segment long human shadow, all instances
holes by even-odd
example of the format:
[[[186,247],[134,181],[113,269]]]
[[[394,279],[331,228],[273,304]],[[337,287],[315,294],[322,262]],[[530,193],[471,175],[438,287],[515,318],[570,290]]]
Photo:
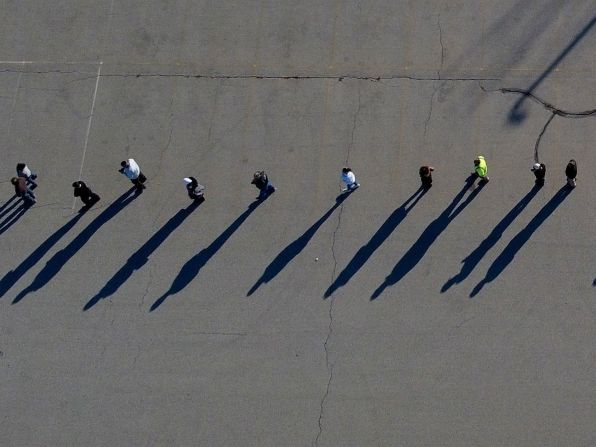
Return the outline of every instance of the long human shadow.
[[[558,55],[533,83],[527,88],[525,94],[521,97],[516,102],[512,107],[508,116],[508,121],[513,124],[518,124],[525,120],[526,114],[520,109],[524,103],[533,93],[536,89],[551,73],[574,48],[575,46],[585,38],[596,23],[596,14],[591,19]]]
[[[434,221],[430,223],[417,240],[412,246],[402,257],[397,263],[390,274],[386,277],[383,283],[375,290],[370,299],[374,300],[379,297],[386,288],[397,283],[413,269],[424,256],[427,251],[439,236],[455,218],[479,193],[486,183],[480,182],[460,205],[460,202],[474,181],[474,177],[470,176],[465,182],[464,186],[461,191],[457,193],[453,200],[449,205]]]
[[[18,196],[14,195],[0,207],[0,218],[5,215],[11,210],[19,204]]]
[[[6,274],[0,281],[0,298],[4,296],[17,282],[20,278],[40,260],[62,237],[69,232],[82,216],[82,213],[78,213],[73,217],[60,228],[50,236],[36,249],[17,267]]]
[[[7,216],[5,218],[0,224],[0,234],[2,234],[6,231],[18,221],[25,213],[29,207],[22,203],[19,207],[18,207],[11,213]]]
[[[158,308],[169,296],[176,294],[189,285],[207,263],[220,249],[225,243],[243,223],[258,207],[263,201],[256,200],[249,205],[247,209],[239,216],[207,247],[202,250],[186,262],[176,277],[168,290],[154,302],[150,309],[151,312]]]
[[[484,278],[475,286],[469,297],[475,297],[485,285],[498,277],[513,260],[515,256],[532,235],[568,196],[572,189],[565,185],[546,204],[517,235],[513,237],[511,241],[493,262],[489,268]]]
[[[480,244],[477,248],[470,253],[467,257],[463,259],[461,269],[459,273],[448,280],[441,288],[441,293],[445,292],[455,284],[458,284],[465,280],[485,255],[500,239],[505,231],[509,226],[521,213],[536,195],[542,187],[535,185],[507,214],[495,227],[491,232]]]
[[[334,205],[330,208],[298,238],[292,242],[281,251],[266,268],[261,276],[249,290],[246,296],[251,296],[262,284],[267,283],[272,280],[300,253],[306,246],[322,225],[344,201],[351,193],[347,192],[339,195],[336,199]]]
[[[61,269],[89,240],[102,226],[110,220],[141,194],[135,193],[134,186],[118,198],[106,208],[91,222],[64,248],[53,255],[43,268],[36,276],[30,285],[21,291],[15,298],[12,303],[16,304],[28,294],[38,290],[46,285]]]
[[[178,228],[191,213],[199,206],[199,202],[193,201],[193,203],[186,208],[180,210],[172,217],[148,240],[138,249],[114,275],[97,294],[90,299],[83,309],[85,311],[89,309],[102,299],[104,299],[114,294],[130,277],[136,270],[140,270],[148,261],[150,256],[169,236],[172,232]]]
[[[360,269],[393,232],[397,227],[405,218],[409,212],[426,193],[429,189],[421,187],[400,206],[393,211],[393,212],[379,228],[367,243],[358,250],[354,256],[329,287],[324,294],[324,298],[328,298],[339,288],[345,286]]]

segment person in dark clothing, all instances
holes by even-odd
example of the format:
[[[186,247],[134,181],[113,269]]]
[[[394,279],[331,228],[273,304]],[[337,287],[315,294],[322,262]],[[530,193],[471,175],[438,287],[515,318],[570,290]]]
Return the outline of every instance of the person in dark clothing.
[[[419,173],[422,185],[425,188],[430,188],[432,185],[432,171],[434,171],[434,167],[430,166],[423,166],[419,168]]]
[[[535,183],[537,186],[543,186],[545,181],[546,168],[544,163],[535,163],[531,169],[533,172],[536,178]]]
[[[25,206],[29,207],[36,203],[36,198],[32,191],[28,187],[26,179],[23,177],[12,177],[11,182],[15,188],[15,194],[23,200]]]
[[[576,186],[577,168],[577,164],[575,160],[571,159],[567,165],[566,168],[565,173],[567,177],[567,182],[569,186],[574,187]]]
[[[269,180],[267,174],[263,171],[257,171],[254,175],[251,184],[253,184],[259,189],[260,193],[257,199],[262,201],[275,191],[275,187],[273,185]]]
[[[189,197],[193,200],[199,203],[205,202],[204,192],[205,188],[203,185],[199,184],[195,177],[188,177],[183,179],[186,185],[187,192]]]
[[[18,163],[16,167],[17,176],[25,178],[28,184],[31,185],[32,190],[38,186],[35,180],[37,177],[37,175],[31,171],[29,167],[24,163]]]
[[[100,200],[100,196],[92,191],[83,181],[75,181],[72,185],[74,189],[74,197],[80,197],[82,201],[85,205],[83,208],[84,210],[88,209]]]

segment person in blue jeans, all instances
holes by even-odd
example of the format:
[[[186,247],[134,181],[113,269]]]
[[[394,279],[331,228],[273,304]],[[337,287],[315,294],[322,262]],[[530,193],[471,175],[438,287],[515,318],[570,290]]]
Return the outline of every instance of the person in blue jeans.
[[[275,187],[273,185],[269,180],[267,174],[263,171],[257,171],[254,175],[251,184],[253,184],[258,188],[260,192],[257,198],[259,200],[263,200],[275,191]]]
[[[32,191],[28,187],[26,179],[23,177],[12,177],[11,182],[15,188],[15,194],[23,200],[25,207],[29,207],[36,203],[36,198]]]

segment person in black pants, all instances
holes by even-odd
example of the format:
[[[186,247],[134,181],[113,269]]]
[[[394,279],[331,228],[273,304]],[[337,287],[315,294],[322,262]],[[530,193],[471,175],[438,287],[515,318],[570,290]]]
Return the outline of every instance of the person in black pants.
[[[569,186],[574,187],[576,186],[577,168],[577,164],[575,160],[571,159],[566,167],[565,173],[567,177],[567,182]]]
[[[186,185],[187,192],[189,197],[193,200],[198,203],[202,203],[205,199],[204,194],[205,187],[203,185],[199,184],[195,177],[188,177],[183,179]]]
[[[532,170],[536,178],[535,184],[538,186],[543,186],[545,181],[546,168],[544,163],[535,163],[531,169]]]
[[[253,184],[259,189],[260,193],[257,199],[262,201],[275,191],[275,187],[273,185],[269,180],[267,174],[263,171],[257,171],[254,175],[251,184]]]
[[[85,206],[83,207],[83,211],[88,209],[100,200],[100,196],[92,191],[83,181],[77,181],[72,184],[74,191],[74,197],[80,197]]]
[[[434,167],[430,166],[422,166],[419,170],[419,174],[421,181],[423,187],[427,189],[431,187],[432,185],[432,171],[434,171]]]

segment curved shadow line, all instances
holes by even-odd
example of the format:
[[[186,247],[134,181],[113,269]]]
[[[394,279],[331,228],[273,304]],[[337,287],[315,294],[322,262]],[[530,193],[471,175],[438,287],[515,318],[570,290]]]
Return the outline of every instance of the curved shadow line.
[[[273,279],[301,252],[323,224],[343,202],[350,194],[348,190],[347,192],[338,196],[333,206],[329,209],[310,227],[298,238],[283,249],[266,268],[261,276],[251,288],[246,295],[251,296],[262,284],[267,283]]]
[[[505,248],[493,262],[489,268],[484,278],[475,286],[470,295],[471,298],[477,295],[484,286],[498,277],[513,260],[515,256],[532,235],[556,209],[565,199],[570,193],[572,189],[565,185],[555,194],[531,220],[523,230],[516,234]]]
[[[395,266],[390,274],[386,277],[384,282],[374,291],[370,299],[371,301],[376,299],[388,287],[397,283],[413,269],[424,256],[430,247],[451,222],[479,193],[485,185],[485,182],[480,182],[477,186],[466,198],[459,206],[457,206],[475,179],[471,176],[466,181],[466,183],[462,189],[455,197],[449,206],[432,222],[428,226],[412,246],[402,257]]]
[[[188,207],[180,210],[173,216],[148,240],[133,254],[129,258],[126,262],[113,276],[96,295],[91,298],[82,310],[86,311],[92,307],[98,302],[114,294],[130,277],[136,270],[140,270],[148,261],[151,255],[169,236],[172,232],[178,228],[191,213],[199,206],[198,202],[193,201]]]
[[[66,247],[54,254],[41,271],[37,275],[29,286],[22,290],[13,300],[12,304],[16,304],[28,294],[38,290],[46,285],[61,269],[89,240],[100,228],[140,195],[134,193],[136,188],[134,187],[127,191],[117,199],[82,230]]]
[[[186,262],[176,277],[168,290],[154,302],[150,309],[151,312],[158,308],[168,297],[179,292],[189,285],[207,263],[219,250],[225,243],[250,215],[254,211],[265,201],[263,200],[257,200],[249,205],[248,209],[246,210],[207,247],[202,250]]]
[[[81,218],[82,214],[78,213],[73,217],[47,239],[13,270],[7,273],[0,281],[0,297],[4,296],[28,270],[32,268],[62,237],[70,231],[70,230],[78,221]]]
[[[458,284],[465,280],[486,254],[500,239],[504,232],[521,213],[536,195],[542,187],[535,185],[507,214],[495,227],[487,237],[481,242],[479,246],[468,255],[462,262],[463,264],[459,273],[448,280],[441,288],[441,293],[445,292],[455,284]]]
[[[338,289],[346,285],[351,279],[362,267],[374,253],[385,241],[401,223],[418,202],[429,190],[421,186],[418,190],[413,193],[402,205],[395,209],[392,213],[373,235],[367,243],[361,247],[325,292],[324,298],[328,298]]]

